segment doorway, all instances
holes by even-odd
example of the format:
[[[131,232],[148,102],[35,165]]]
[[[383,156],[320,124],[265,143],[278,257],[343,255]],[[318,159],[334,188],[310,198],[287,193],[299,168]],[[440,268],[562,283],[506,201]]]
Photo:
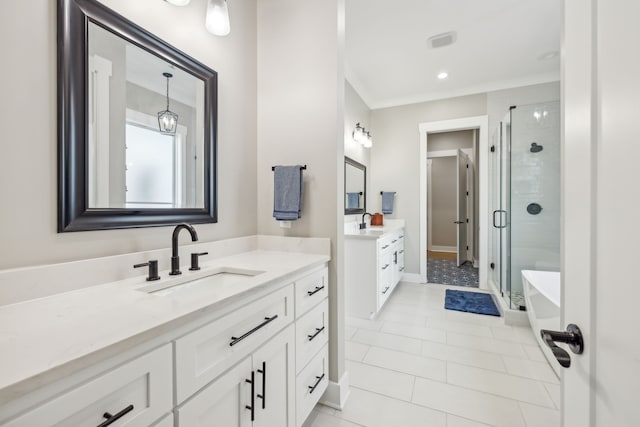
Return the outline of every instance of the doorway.
[[[477,249],[474,244],[477,240],[476,214],[477,210],[477,199],[474,184],[477,180],[476,153],[478,129],[433,133],[428,136],[429,142],[427,152],[427,231],[427,260],[428,282],[471,287],[478,287],[478,268],[473,266]]]
[[[439,234],[433,229],[433,223],[430,230],[428,219],[429,195],[433,196],[438,192],[429,191],[429,152],[432,156],[431,164],[435,158],[455,156],[456,173],[453,178],[456,182],[456,207],[455,220],[450,222],[457,237],[448,250],[435,252],[452,252],[451,248],[455,247],[456,256],[455,267],[459,265],[477,268],[477,287],[487,289],[485,259],[486,261],[487,229],[481,225],[487,223],[486,166],[487,159],[488,139],[488,116],[478,116],[444,121],[423,123],[419,124],[420,138],[420,223],[421,227],[420,242],[420,271],[421,281],[428,283],[428,263],[427,248],[440,249],[433,239]],[[454,138],[446,138],[447,134],[459,136],[465,134],[461,130],[473,136],[468,147],[460,148]],[[466,164],[472,169],[473,183],[468,182]],[[472,204],[465,202],[469,199],[473,200]],[[432,211],[431,217],[437,217]],[[474,161],[466,160],[467,156]],[[431,235],[431,245],[428,244]],[[435,206],[432,198],[431,205]],[[465,222],[469,218],[469,223]],[[472,208],[473,212],[468,211]]]

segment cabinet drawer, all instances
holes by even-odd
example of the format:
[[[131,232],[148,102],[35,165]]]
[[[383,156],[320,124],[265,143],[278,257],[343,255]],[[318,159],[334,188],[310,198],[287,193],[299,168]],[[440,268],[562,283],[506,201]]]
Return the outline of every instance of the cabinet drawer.
[[[328,296],[328,269],[325,268],[302,278],[295,282],[296,298],[296,317],[299,317],[308,311]]]
[[[284,288],[251,303],[176,340],[176,390],[177,402],[180,403],[250,353],[293,320],[293,312],[294,296],[293,285],[289,285]]]
[[[328,301],[326,298],[323,302],[297,320],[296,325],[296,373],[304,368],[311,359],[328,341]]]
[[[150,425],[164,415],[170,412],[172,407],[172,373],[171,344],[164,346],[102,374],[62,394],[3,425],[7,427],[60,426],[97,426],[106,421],[105,413],[121,417],[112,424],[117,427]]]
[[[301,426],[304,422],[328,386],[328,345],[325,345],[320,351],[304,369],[298,375],[296,379],[296,425]]]

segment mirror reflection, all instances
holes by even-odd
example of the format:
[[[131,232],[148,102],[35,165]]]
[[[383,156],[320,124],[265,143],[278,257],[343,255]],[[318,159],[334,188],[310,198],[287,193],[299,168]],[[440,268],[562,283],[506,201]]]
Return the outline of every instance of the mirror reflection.
[[[352,159],[345,157],[345,214],[351,214],[364,213],[366,209],[366,167]]]
[[[90,21],[88,42],[88,169],[87,176],[89,208],[202,208],[204,204],[204,138],[205,132],[204,81],[95,24]]]

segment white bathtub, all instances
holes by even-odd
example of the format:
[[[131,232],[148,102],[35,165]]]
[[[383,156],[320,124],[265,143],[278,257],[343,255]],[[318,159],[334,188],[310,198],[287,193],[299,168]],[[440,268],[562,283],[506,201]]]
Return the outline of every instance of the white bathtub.
[[[563,330],[560,320],[561,288],[560,273],[556,272],[527,270],[522,270],[523,287],[529,321],[534,334],[541,349],[555,372],[559,377],[561,367],[546,344],[542,340],[540,336],[540,330],[544,329],[560,331]]]

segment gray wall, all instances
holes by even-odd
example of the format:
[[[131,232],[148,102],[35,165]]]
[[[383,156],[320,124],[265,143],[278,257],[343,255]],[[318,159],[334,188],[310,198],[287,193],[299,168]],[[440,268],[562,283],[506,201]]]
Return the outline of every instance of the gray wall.
[[[0,82],[4,100],[1,114],[6,124],[2,140],[3,166],[0,170],[0,195],[3,204],[0,210],[0,269],[67,261],[167,247],[170,242],[171,227],[166,227],[57,234],[57,203],[56,30],[56,2],[48,0],[32,0],[27,2],[8,2],[0,15],[0,37],[4,40],[3,61],[16,66],[2,67]],[[219,73],[218,158],[219,223],[196,226],[201,240],[217,240],[257,233],[256,118],[256,79],[257,73],[256,0],[248,0],[229,3],[235,30],[228,37],[216,37],[205,31],[203,14],[206,7],[206,0],[193,0],[188,7],[179,8],[161,1],[102,0],[105,4],[157,36],[204,63]],[[29,26],[29,35],[25,38],[25,25]],[[333,62],[332,74],[337,65]]]
[[[367,204],[366,209],[369,211],[375,196],[370,192],[372,170],[370,165],[371,149],[365,148],[360,144],[353,140],[353,132],[357,123],[369,131],[370,127],[370,115],[371,111],[349,82],[345,80],[344,119],[344,155],[363,164],[367,167],[367,174],[366,178],[367,182]],[[356,215],[345,215],[344,222],[358,220],[362,216]],[[375,135],[372,136],[375,144]]]
[[[420,200],[419,185],[419,123],[452,119],[486,114],[486,94],[479,94],[436,101],[375,110],[371,112],[372,129],[375,136],[374,145],[371,151],[372,181],[371,189],[373,194],[377,194],[380,190],[396,191],[395,210],[390,218],[406,219],[405,244],[405,263],[407,273],[419,274],[419,248],[420,236],[419,207]],[[369,209],[381,210],[379,195]]]
[[[344,138],[344,76],[342,60],[344,41],[344,0],[327,0],[310,2],[295,0],[259,0],[258,5],[258,110],[257,121],[258,129],[257,192],[258,232],[262,234],[307,237],[325,237],[331,239],[332,259],[329,265],[329,323],[330,327],[329,358],[329,379],[337,382],[344,371],[344,300],[342,259],[344,202],[343,198]],[[305,163],[302,218],[293,222],[290,229],[281,228],[273,216],[273,165],[292,165]]]
[[[457,225],[453,223],[457,218],[457,191],[456,187],[457,163],[456,157],[432,158],[431,170],[432,210],[432,244],[436,246],[457,246],[456,232]]]

